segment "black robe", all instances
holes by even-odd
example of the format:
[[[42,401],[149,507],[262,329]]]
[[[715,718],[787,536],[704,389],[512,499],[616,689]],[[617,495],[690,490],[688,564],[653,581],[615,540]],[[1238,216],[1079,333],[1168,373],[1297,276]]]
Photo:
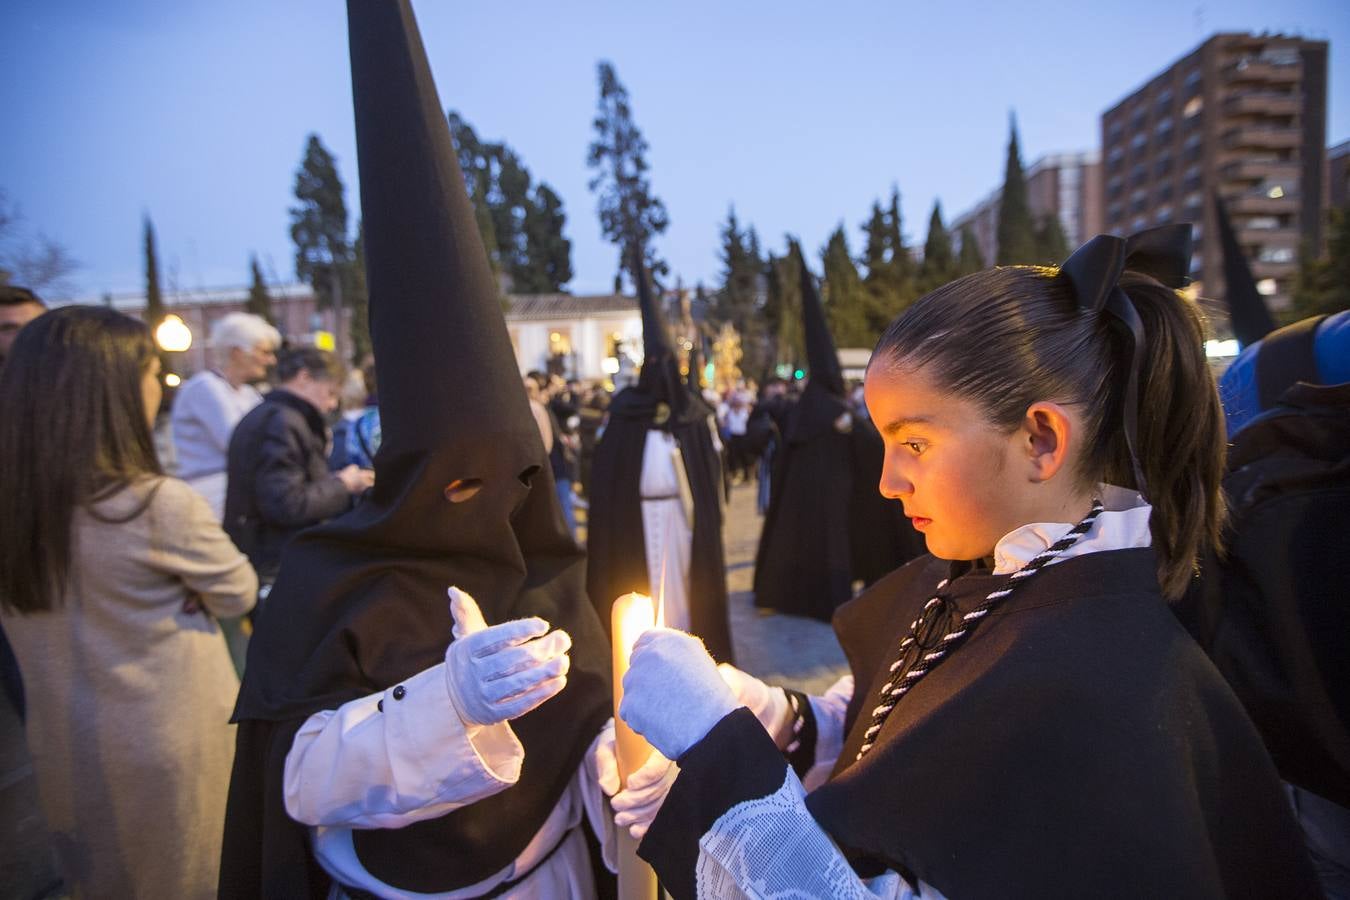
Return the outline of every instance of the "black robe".
[[[926,556],[898,570],[839,611],[834,622],[856,680],[844,747],[831,779],[805,798],[808,810],[865,878],[890,868],[956,899],[1021,897],[1321,897],[1295,820],[1261,739],[1222,678],[1172,616],[1157,589],[1152,550],[1138,549],[1090,553],[1046,568],[1012,594],[901,699],[862,762],[853,762],[900,641],[949,566]],[[640,848],[676,899],[691,896],[698,838],[728,807],[782,786],[786,764],[755,720],[743,710],[728,716],[679,760],[682,772]],[[1008,579],[985,572],[959,576],[945,592],[959,612],[970,609]]]
[[[602,621],[609,627],[611,606],[617,597],[630,592],[651,593],[641,509],[640,484],[647,432],[654,428],[666,428],[681,448],[694,507],[688,594],[692,633],[701,638],[714,658],[721,662],[734,661],[728,618],[720,493],[722,486],[721,460],[714,446],[708,418],[713,413],[700,398],[689,396],[685,409],[673,415],[667,405],[660,411],[670,418],[657,425],[658,405],[647,391],[631,387],[617,394],[609,409],[609,422],[594,454],[587,539],[589,595]]]
[[[813,381],[789,412],[782,444],[776,452],[769,505],[757,551],[754,582],[756,606],[828,621],[837,607],[852,597],[854,580],[870,583],[923,551],[921,538],[904,516],[901,504],[881,497],[877,486],[884,457],[880,436],[870,421],[852,416],[847,400]],[[842,430],[838,420],[847,413],[851,419]]]

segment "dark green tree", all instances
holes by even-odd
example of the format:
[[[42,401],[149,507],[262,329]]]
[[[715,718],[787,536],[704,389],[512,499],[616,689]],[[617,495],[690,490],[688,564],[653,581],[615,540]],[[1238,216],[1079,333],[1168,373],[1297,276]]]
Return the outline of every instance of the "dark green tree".
[[[1036,256],[1034,262],[1041,265],[1057,266],[1067,259],[1070,251],[1067,236],[1056,214],[1050,213],[1042,218],[1036,230]]]
[[[297,277],[311,285],[321,309],[331,308],[342,286],[343,269],[350,262],[351,250],[347,235],[348,218],[343,185],[333,157],[315,133],[308,137],[304,158],[296,174],[294,189],[297,205],[290,208],[292,239],[296,249],[295,268]]]
[[[272,303],[256,254],[250,258],[251,284],[248,298],[245,304],[245,311],[263,318],[270,324],[275,324],[273,316]]]
[[[887,215],[887,223],[889,235],[888,243],[891,255],[892,274],[891,278],[894,290],[902,299],[903,306],[914,300],[914,283],[917,273],[915,262],[903,236],[903,226],[898,186],[893,185]]]
[[[831,235],[822,253],[824,273],[824,300],[827,317],[837,347],[851,347],[872,346],[879,336],[873,313],[874,306],[856,268],[848,247],[846,234],[842,222]]]
[[[762,282],[764,267],[758,238],[753,228],[741,229],[733,207],[729,209],[727,220],[720,233],[721,243],[720,258],[723,264],[721,288],[718,292],[713,314],[719,321],[732,323],[741,337],[742,370],[756,377],[761,376],[764,369],[772,364],[771,335],[762,320],[763,305]]]
[[[886,216],[878,201],[874,201],[869,219],[863,226],[865,241],[862,263],[866,269],[865,281],[869,287],[877,288],[890,280],[890,274],[887,270],[893,251],[890,231]]]
[[[619,271],[636,280],[632,262],[636,253],[655,275],[668,272],[667,264],[655,254],[651,239],[665,231],[670,222],[664,205],[652,192],[645,155],[649,147],[634,121],[627,90],[619,81],[611,63],[603,61],[598,64],[599,98],[594,122],[595,138],[589,148],[588,166],[595,171],[588,188],[598,194],[597,205],[603,233],[619,249]]]
[[[449,111],[448,121],[467,189],[474,206],[475,217],[482,242],[494,274],[499,274],[502,270],[501,254],[489,197],[492,192],[492,154],[489,147],[481,142],[472,128],[455,111]]]
[[[956,266],[958,278],[985,269],[985,262],[980,250],[977,239],[972,228],[968,224],[963,226],[960,233],[961,239],[961,245]]]
[[[795,369],[805,364],[805,344],[801,317],[800,268],[802,264],[799,247],[790,242],[787,255],[783,257],[768,255],[765,266],[766,296],[763,312],[765,327],[770,339],[770,370],[781,363]]]
[[[1010,120],[1010,134],[1004,180],[997,222],[997,248],[995,261],[997,265],[1028,264],[1038,262],[1036,230],[1029,204],[1027,189],[1020,154],[1015,118]]]
[[[143,320],[153,332],[164,319],[166,315],[166,310],[161,289],[158,269],[155,230],[147,213],[143,218],[146,294],[146,304],[142,316]]]
[[[566,219],[561,199],[546,183],[541,183],[535,190],[524,220],[527,261],[526,271],[531,290],[538,292],[562,292],[573,276],[570,259],[571,242],[562,235]]]
[[[1326,253],[1317,258],[1306,245],[1300,254],[1300,264],[1296,273],[1289,310],[1283,318],[1287,323],[1315,315],[1328,314],[1350,309],[1350,210],[1333,208],[1329,212]]]
[[[953,253],[950,236],[942,220],[940,201],[935,200],[930,219],[924,251],[924,255],[919,274],[920,291],[926,293],[954,279],[957,274],[957,263]]]

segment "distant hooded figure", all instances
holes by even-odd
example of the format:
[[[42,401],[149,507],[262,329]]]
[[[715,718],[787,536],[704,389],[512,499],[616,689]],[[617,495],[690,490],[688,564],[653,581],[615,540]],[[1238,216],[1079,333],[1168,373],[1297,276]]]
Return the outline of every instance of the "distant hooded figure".
[[[716,660],[732,662],[733,652],[727,616],[727,597],[720,497],[722,474],[711,409],[682,379],[647,273],[642,267],[638,290],[643,324],[644,360],[637,386],[618,392],[609,409],[609,421],[594,453],[588,531],[588,592],[605,623],[615,597],[635,591],[662,598],[665,624],[700,636]]]
[[[225,831],[219,896],[289,898],[458,893],[454,896],[581,896],[594,889],[587,843],[580,831],[585,753],[611,713],[609,644],[585,593],[583,557],[563,523],[544,447],[522,389],[491,273],[408,0],[352,0],[348,3],[352,76],[373,338],[381,393],[382,443],[375,457],[376,483],[359,508],[298,535],[284,550],[277,579],[258,621],[237,706],[238,739]]]
[[[800,264],[803,322],[810,377],[804,393],[787,415],[782,446],[776,451],[769,502],[756,559],[754,579],[755,605],[829,622],[836,607],[852,597],[854,580],[869,584],[924,551],[922,539],[905,518],[901,504],[882,498],[877,487],[883,459],[883,443],[873,423],[852,413],[838,357],[815,284],[794,241],[791,252]]]

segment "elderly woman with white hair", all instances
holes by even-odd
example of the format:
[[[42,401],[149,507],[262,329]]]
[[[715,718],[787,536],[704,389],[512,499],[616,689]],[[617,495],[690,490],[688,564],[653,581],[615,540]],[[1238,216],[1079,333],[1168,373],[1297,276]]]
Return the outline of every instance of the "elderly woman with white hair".
[[[261,394],[252,384],[265,378],[269,367],[275,363],[275,352],[282,342],[279,332],[259,316],[235,311],[223,317],[212,326],[209,341],[214,363],[213,367],[195,375],[182,385],[174,402],[171,420],[172,432],[178,463],[178,475],[206,499],[218,521],[222,518],[226,488],[226,454],[234,427],[243,416],[261,401]]]

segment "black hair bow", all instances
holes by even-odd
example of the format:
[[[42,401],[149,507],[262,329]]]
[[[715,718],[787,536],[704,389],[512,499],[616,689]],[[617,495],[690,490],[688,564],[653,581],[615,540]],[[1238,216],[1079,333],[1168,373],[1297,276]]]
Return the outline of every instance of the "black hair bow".
[[[1192,250],[1192,227],[1189,223],[1158,227],[1137,233],[1127,238],[1105,235],[1096,236],[1076,250],[1060,268],[1060,274],[1069,280],[1081,309],[1088,312],[1107,312],[1131,338],[1131,360],[1123,406],[1124,430],[1137,490],[1146,496],[1146,486],[1137,451],[1138,396],[1145,337],[1143,323],[1129,297],[1118,285],[1126,269],[1144,274],[1173,289],[1186,285]]]

